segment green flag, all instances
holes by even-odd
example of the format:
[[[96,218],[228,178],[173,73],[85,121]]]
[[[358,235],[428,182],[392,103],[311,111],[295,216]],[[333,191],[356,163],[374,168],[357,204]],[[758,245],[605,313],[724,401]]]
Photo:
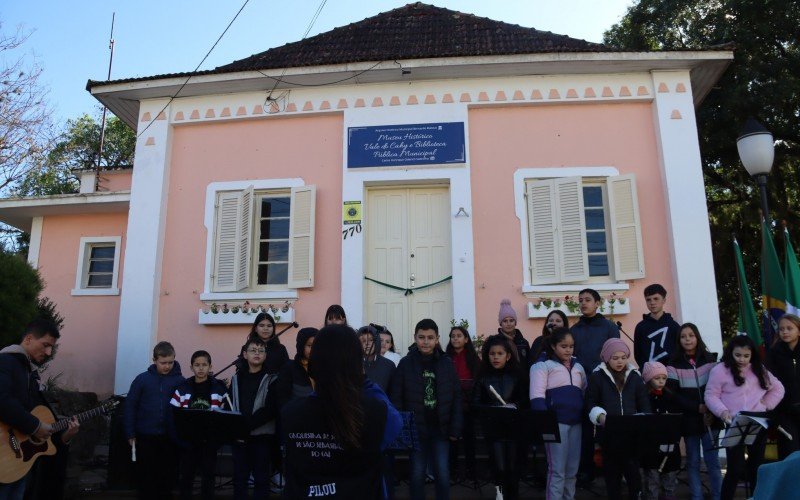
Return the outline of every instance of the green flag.
[[[795,253],[791,244],[790,237],[788,230],[784,228],[785,251],[784,274],[786,285],[786,312],[797,315],[800,310],[800,273],[800,267]]]
[[[762,219],[761,278],[761,283],[763,300],[762,304],[764,309],[764,338],[767,346],[771,346],[778,329],[777,325],[780,318],[786,311],[786,284],[781,266],[774,245],[771,231],[766,221]]]
[[[739,287],[739,315],[737,329],[737,334],[749,336],[757,346],[762,344],[761,328],[759,326],[757,316],[753,305],[753,301],[747,284],[745,272],[741,250],[739,246],[738,242],[735,238],[733,242],[737,268],[737,275]]]

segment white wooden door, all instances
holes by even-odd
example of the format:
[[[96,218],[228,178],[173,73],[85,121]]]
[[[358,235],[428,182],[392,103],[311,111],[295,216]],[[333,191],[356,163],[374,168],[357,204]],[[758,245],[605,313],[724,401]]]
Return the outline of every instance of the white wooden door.
[[[365,317],[368,322],[386,325],[394,335],[397,352],[404,354],[413,341],[413,328],[422,318],[433,318],[439,326],[442,339],[446,339],[452,314],[452,287],[451,280],[407,294],[405,290],[434,283],[451,276],[449,192],[445,187],[414,187],[416,188],[372,189],[368,192],[366,210],[364,215],[366,238],[366,276],[383,284],[365,280]],[[397,290],[386,285],[402,288]]]

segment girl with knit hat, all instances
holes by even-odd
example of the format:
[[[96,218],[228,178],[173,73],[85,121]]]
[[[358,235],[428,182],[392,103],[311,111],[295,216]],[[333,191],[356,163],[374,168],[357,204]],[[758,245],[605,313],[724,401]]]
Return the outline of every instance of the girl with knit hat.
[[[674,500],[677,483],[677,474],[681,464],[679,438],[674,441],[672,451],[664,453],[659,447],[645,450],[642,459],[642,463],[645,498],[655,500]],[[644,363],[642,377],[648,388],[652,412],[657,414],[680,413],[680,409],[675,397],[675,393],[666,386],[668,376],[666,367],[658,361]],[[663,487],[663,495],[660,494]]]
[[[589,378],[585,401],[589,412],[589,419],[596,427],[596,437],[603,451],[603,468],[608,497],[616,499],[622,498],[622,478],[624,474],[627,483],[629,498],[637,498],[641,490],[641,482],[638,459],[633,455],[614,449],[608,445],[616,437],[604,432],[604,427],[607,415],[632,415],[638,413],[651,413],[650,402],[644,380],[629,361],[630,349],[625,342],[617,338],[610,338],[603,344],[600,354],[601,362]]]
[[[530,345],[517,327],[517,315],[511,304],[509,299],[502,299],[498,316],[499,326],[497,336],[502,335],[510,341],[515,349],[515,356],[519,362],[520,366],[527,371],[531,364],[530,355]]]

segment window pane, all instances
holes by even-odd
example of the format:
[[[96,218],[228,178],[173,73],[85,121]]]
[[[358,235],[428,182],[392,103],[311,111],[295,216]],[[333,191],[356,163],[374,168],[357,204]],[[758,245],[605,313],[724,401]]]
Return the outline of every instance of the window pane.
[[[261,217],[289,217],[290,213],[290,200],[289,196],[284,198],[262,198],[262,202]]]
[[[608,259],[607,255],[590,255],[588,257],[590,276],[609,276]]]
[[[260,243],[259,260],[263,262],[268,261],[288,261],[288,241],[275,241],[271,242],[264,242]]]
[[[95,246],[91,248],[91,259],[100,258],[114,259],[115,248],[114,246]]]
[[[587,248],[588,252],[593,253],[603,253],[607,252],[606,241],[606,235],[605,231],[599,231],[595,232],[587,232],[586,236],[587,238]]]
[[[113,267],[114,263],[113,260],[92,260],[90,262],[89,273],[109,273],[113,271]]]
[[[261,232],[260,239],[285,239],[289,237],[289,219],[279,219],[275,220],[261,220]]]
[[[112,284],[112,274],[90,274],[89,277],[87,287],[110,288]]]
[[[285,285],[288,281],[288,264],[260,264],[258,267],[258,285]]]
[[[603,207],[602,196],[602,188],[599,186],[590,186],[586,187],[583,187],[584,207]]]
[[[605,229],[604,213],[602,207],[597,209],[585,209],[585,224],[587,230],[598,229]]]

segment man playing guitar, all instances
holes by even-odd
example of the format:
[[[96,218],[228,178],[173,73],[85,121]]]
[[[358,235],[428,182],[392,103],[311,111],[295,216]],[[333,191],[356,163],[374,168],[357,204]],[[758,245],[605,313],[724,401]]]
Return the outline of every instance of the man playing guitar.
[[[19,344],[12,345],[0,350],[0,421],[21,433],[26,434],[37,440],[44,441],[52,436],[55,443],[66,445],[78,431],[79,425],[77,419],[73,418],[66,430],[53,434],[53,427],[49,424],[41,421],[30,412],[37,405],[48,405],[41,392],[38,367],[49,358],[60,335],[57,327],[50,321],[38,319],[30,323],[25,329]],[[8,499],[12,500],[23,499],[28,474],[21,479],[9,484],[0,484],[0,500]]]

